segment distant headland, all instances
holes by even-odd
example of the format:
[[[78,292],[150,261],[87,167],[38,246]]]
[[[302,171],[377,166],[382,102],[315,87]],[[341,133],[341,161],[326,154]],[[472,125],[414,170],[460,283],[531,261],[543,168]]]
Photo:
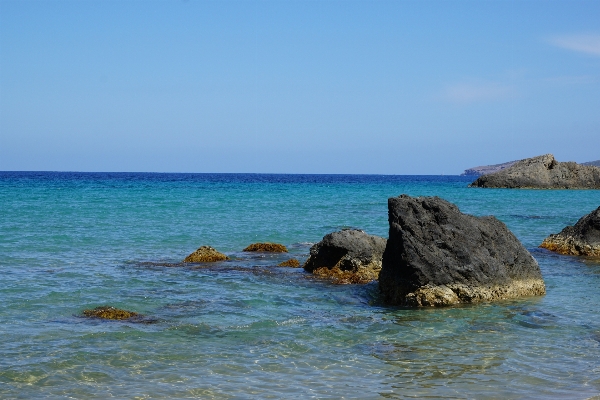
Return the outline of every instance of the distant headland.
[[[519,188],[542,189],[600,189],[600,168],[593,165],[584,165],[573,162],[558,162],[551,153],[544,155],[517,161],[510,166],[496,172],[479,176],[469,187],[494,188]]]
[[[504,169],[508,168],[517,162],[522,160],[516,160],[499,164],[480,166],[469,168],[464,171],[460,176],[480,176],[497,172]],[[600,167],[600,160],[593,161],[580,163],[580,165],[591,166],[595,166]]]

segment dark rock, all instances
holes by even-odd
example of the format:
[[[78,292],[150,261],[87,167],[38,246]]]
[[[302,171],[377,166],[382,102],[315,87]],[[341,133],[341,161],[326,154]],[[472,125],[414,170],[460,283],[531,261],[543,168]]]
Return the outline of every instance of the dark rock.
[[[600,206],[598,208],[580,219],[574,226],[567,226],[559,233],[548,236],[542,243],[540,247],[563,254],[570,255],[576,255],[600,257]]]
[[[335,283],[343,284],[354,283],[367,283],[377,279],[381,268],[381,258],[386,245],[386,239],[368,234],[360,230],[348,229],[331,233],[323,237],[322,241],[312,246],[310,250],[310,255],[303,267],[307,271],[317,276],[330,279]]]
[[[551,189],[600,189],[600,167],[580,165],[574,162],[557,162],[552,154],[544,155],[519,161],[508,168],[491,174],[481,176],[469,186],[473,187],[494,188],[528,188]]]
[[[508,162],[499,164],[482,166],[474,167],[467,169],[460,175],[464,176],[479,176],[487,174],[494,173],[507,168],[511,166],[517,162],[517,161]]]
[[[88,309],[83,311],[84,317],[97,318],[115,320],[123,320],[141,316],[140,314],[133,312],[116,308],[111,306],[102,306],[92,309]]]
[[[270,243],[255,243],[250,245],[242,250],[245,252],[288,252],[288,249],[284,245],[275,243]]]
[[[288,260],[280,263],[278,266],[283,267],[289,267],[296,268],[300,267],[300,264],[298,260],[294,258],[292,258]]]
[[[492,216],[477,217],[461,213],[457,206],[437,197],[422,197],[414,198],[402,195],[388,200],[389,222],[390,226],[389,237],[383,257],[383,264],[379,279],[379,286],[386,303],[396,305],[421,306],[439,306],[460,303],[468,303],[545,294],[545,286],[537,262],[503,223]]]
[[[223,261],[230,259],[224,254],[219,252],[212,247],[208,246],[202,246],[186,257],[184,260],[185,263],[211,262]]]

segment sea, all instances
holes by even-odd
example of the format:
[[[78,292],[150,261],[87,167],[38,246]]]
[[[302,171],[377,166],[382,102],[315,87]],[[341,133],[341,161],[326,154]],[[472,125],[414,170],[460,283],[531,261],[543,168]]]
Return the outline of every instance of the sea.
[[[588,399],[600,396],[600,260],[554,254],[538,247],[542,240],[600,206],[600,190],[530,190],[469,188],[470,176],[221,174],[30,172],[0,172],[0,399],[64,398],[337,399]],[[458,205],[462,212],[478,216],[493,215],[503,221],[538,261],[547,287],[546,296],[454,307],[413,309],[386,306],[380,300],[377,282],[364,285],[336,285],[306,273],[303,269],[276,266],[292,256],[304,263],[312,246],[328,233],[345,228],[358,228],[375,235],[388,236],[387,199],[402,194],[440,197]],[[133,320],[111,321],[83,317],[83,310],[108,305],[140,313],[144,317]],[[183,264],[182,259],[204,244],[227,254],[231,260],[209,264]],[[276,254],[245,253],[241,250],[255,242],[278,242],[288,247],[290,253]]]

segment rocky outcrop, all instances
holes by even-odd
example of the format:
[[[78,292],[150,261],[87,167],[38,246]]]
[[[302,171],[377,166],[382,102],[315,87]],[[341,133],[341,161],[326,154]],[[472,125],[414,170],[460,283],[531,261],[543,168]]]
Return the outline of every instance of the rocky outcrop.
[[[271,243],[265,242],[267,243],[255,243],[248,246],[242,251],[246,252],[289,252],[285,245],[275,243]]]
[[[283,267],[299,268],[300,266],[300,264],[298,260],[294,258],[292,258],[290,259],[285,261],[278,264],[278,266]]]
[[[367,283],[377,279],[381,268],[381,258],[386,245],[386,239],[368,234],[361,230],[347,229],[328,234],[318,243],[312,246],[310,250],[310,255],[303,267],[307,271],[317,276],[330,279],[334,283],[342,284],[359,283]]]
[[[460,175],[464,176],[479,176],[487,174],[494,173],[507,168],[511,166],[517,162],[517,161],[508,162],[499,164],[482,166],[474,167],[467,169]]]
[[[469,186],[473,187],[494,188],[528,188],[551,189],[600,189],[600,168],[593,166],[586,166],[571,162],[557,162],[552,154],[544,155],[519,161],[508,168],[495,173],[481,176]]]
[[[229,258],[224,254],[219,252],[212,247],[208,246],[202,246],[186,257],[184,260],[185,263],[213,262],[228,260]]]
[[[83,311],[83,316],[91,318],[96,318],[114,320],[123,320],[127,319],[140,317],[141,315],[137,313],[130,311],[120,309],[110,306],[101,306],[93,309],[87,309]]]
[[[419,306],[442,306],[460,303],[471,303],[545,294],[545,286],[537,262],[502,222],[493,217],[477,217],[461,213],[457,206],[437,197],[411,197],[402,195],[388,200],[389,224],[389,237],[383,257],[383,263],[379,278],[379,287],[385,302],[394,305]]]
[[[597,209],[581,218],[574,226],[567,226],[559,233],[548,236],[542,243],[540,247],[562,254],[570,255],[585,256],[600,257],[600,206]]]

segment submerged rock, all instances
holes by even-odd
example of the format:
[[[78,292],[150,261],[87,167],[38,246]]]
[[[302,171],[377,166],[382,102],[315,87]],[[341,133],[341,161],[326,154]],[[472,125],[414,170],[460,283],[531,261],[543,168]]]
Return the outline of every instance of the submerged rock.
[[[255,243],[248,246],[242,251],[246,252],[288,252],[288,250],[285,246],[281,244],[265,242],[266,243]]]
[[[87,309],[82,312],[85,317],[106,319],[113,320],[123,320],[141,316],[140,314],[130,311],[120,309],[110,306],[102,306],[92,309]]]
[[[224,261],[230,259],[224,254],[219,252],[212,247],[208,246],[202,246],[186,257],[183,262],[187,263],[210,262]]]
[[[600,257],[600,206],[598,208],[580,219],[574,226],[567,226],[559,233],[548,236],[542,243],[540,247],[562,254],[568,255],[587,256]]]
[[[381,260],[386,243],[386,239],[366,233],[360,230],[348,229],[331,233],[323,237],[322,241],[312,246],[310,250],[310,255],[303,267],[307,271],[317,276],[330,279],[335,283],[343,284],[356,283],[367,283],[378,279],[381,268]]]
[[[298,260],[294,258],[292,258],[288,260],[280,263],[278,266],[283,267],[289,267],[296,268],[300,267],[300,264]]]
[[[497,172],[481,176],[470,185],[470,187],[497,188],[528,188],[551,189],[600,189],[600,168],[592,165],[581,165],[574,162],[557,162],[552,154],[548,154],[522,160],[515,163],[510,167]]]
[[[406,195],[388,199],[390,231],[379,279],[379,286],[385,302],[394,305],[421,306],[441,306],[462,303],[471,303],[545,294],[545,286],[537,262],[503,223],[492,216],[477,217],[461,213],[457,206],[437,197],[423,197],[413,198]]]

